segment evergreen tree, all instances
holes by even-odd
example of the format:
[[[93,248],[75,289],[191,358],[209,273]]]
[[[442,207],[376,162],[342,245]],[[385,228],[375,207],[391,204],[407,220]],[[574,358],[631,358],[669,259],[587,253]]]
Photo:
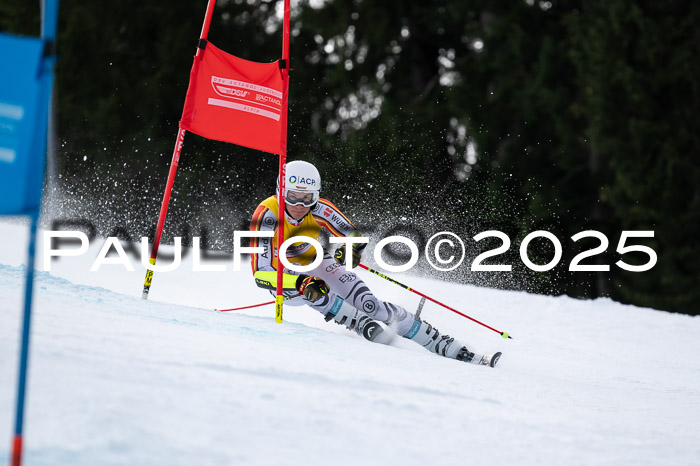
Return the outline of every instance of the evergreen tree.
[[[611,173],[610,179],[600,187],[600,200],[611,208],[619,230],[654,230],[655,236],[653,241],[636,241],[652,246],[658,255],[658,263],[651,271],[642,273],[616,273],[612,295],[619,300],[696,314],[700,291],[695,284],[700,276],[700,266],[696,258],[700,256],[700,182],[700,122],[696,116],[700,107],[700,90],[697,78],[700,74],[700,63],[697,59],[697,45],[700,41],[700,9],[696,4],[680,1],[659,2],[618,0],[609,2],[592,2],[581,15],[572,19],[572,30],[579,46],[574,53],[579,83],[583,93],[579,110],[587,121],[591,144]],[[644,255],[623,258],[628,263],[643,263],[649,259]]]
[[[413,221],[424,236],[436,224],[467,239],[482,231],[498,228],[513,240],[509,252],[492,261],[513,264],[515,273],[473,275],[459,269],[447,277],[495,286],[589,297],[608,295],[625,302],[696,314],[700,223],[700,135],[697,45],[700,41],[700,9],[691,2],[536,0],[488,3],[480,0],[390,1],[379,2],[330,0],[323,2],[302,1],[293,6],[288,157],[316,162],[324,175],[324,193],[367,224],[390,214],[398,220],[391,227],[410,229]],[[109,203],[109,222],[126,221],[136,238],[149,228],[133,218],[154,219],[160,201],[204,11],[204,3],[183,1],[62,2],[60,11],[56,97],[60,171],[69,198],[91,198],[96,215]],[[274,190],[277,157],[191,135],[186,141],[166,232],[178,227],[173,222],[218,224],[242,221],[259,198]],[[280,3],[260,0],[218,1],[208,39],[226,52],[255,61],[274,61],[281,56]],[[534,273],[522,265],[517,249],[525,234],[537,230],[548,230],[560,239],[565,254],[559,266],[546,273]],[[654,230],[655,238],[632,241],[654,248],[659,262],[652,270],[638,274],[617,268],[617,244],[622,230]],[[12,0],[0,4],[0,30],[36,36],[39,31],[39,2]],[[610,242],[606,252],[583,262],[611,265],[611,272],[568,272],[568,265],[576,254],[598,245],[594,238],[573,243],[571,236],[589,228],[603,232]],[[529,247],[532,261],[547,263],[554,252],[546,240],[538,240]],[[496,244],[468,242],[468,260]],[[632,265],[648,260],[642,253],[630,253],[621,258]]]

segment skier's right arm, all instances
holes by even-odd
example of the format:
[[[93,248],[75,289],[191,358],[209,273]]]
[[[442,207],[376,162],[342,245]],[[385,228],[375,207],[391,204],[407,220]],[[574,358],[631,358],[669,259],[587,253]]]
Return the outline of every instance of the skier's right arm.
[[[273,265],[274,255],[274,237],[261,237],[263,238],[252,237],[250,247],[262,247],[262,252],[252,255],[251,260],[251,264],[253,273],[260,271],[271,271],[275,270]],[[277,225],[277,219],[274,213],[270,209],[263,205],[259,205],[252,217],[250,228],[251,231],[270,231],[274,232]]]
[[[294,275],[283,273],[283,291],[296,291],[303,295],[309,300],[313,302],[329,292],[329,287],[321,278],[302,274],[298,275]],[[256,284],[263,289],[276,290],[277,278],[277,271],[258,271],[254,273]]]

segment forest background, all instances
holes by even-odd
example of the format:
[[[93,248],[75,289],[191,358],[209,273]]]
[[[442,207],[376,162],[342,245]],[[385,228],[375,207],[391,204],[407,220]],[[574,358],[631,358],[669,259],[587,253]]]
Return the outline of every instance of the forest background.
[[[689,314],[700,314],[700,78],[700,5],[682,0],[494,1],[457,0],[411,1],[314,0],[293,2],[288,147],[289,160],[307,160],[317,165],[323,176],[323,193],[371,235],[404,234],[421,245],[434,233],[451,230],[467,241],[467,265],[479,253],[500,245],[496,238],[477,243],[470,238],[484,230],[501,230],[513,240],[509,251],[485,263],[513,263],[513,272],[471,272],[466,264],[441,278],[487,286],[588,298],[606,296],[622,302]],[[164,0],[104,2],[61,0],[57,45],[59,56],[54,102],[55,157],[50,159],[48,183],[52,199],[47,218],[87,219],[97,233],[133,240],[154,231],[206,1]],[[212,249],[231,250],[232,229],[244,229],[257,203],[274,192],[278,157],[187,135],[164,236],[204,234]],[[208,39],[222,50],[246,59],[269,62],[281,57],[281,1],[219,0]],[[518,250],[521,239],[534,230],[549,230],[562,242],[564,257],[550,272],[534,272],[522,265]],[[613,264],[621,258],[615,249],[624,230],[654,230],[654,238],[634,241],[652,247],[659,257],[655,267],[643,273],[626,272]],[[6,0],[0,4],[0,31],[27,35],[39,34],[40,1]],[[610,272],[569,272],[572,257],[600,243],[591,238],[573,242],[571,236],[585,230],[601,230],[611,242],[606,251],[583,262],[610,265]],[[540,238],[530,246],[530,259],[543,264],[552,258],[552,244]],[[623,260],[640,264],[649,260],[644,254],[630,253]]]

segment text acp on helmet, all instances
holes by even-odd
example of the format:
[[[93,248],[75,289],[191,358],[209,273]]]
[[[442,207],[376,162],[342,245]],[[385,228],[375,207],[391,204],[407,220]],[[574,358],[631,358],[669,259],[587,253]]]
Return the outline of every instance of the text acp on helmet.
[[[298,176],[292,175],[288,178],[289,183],[294,184],[304,184],[311,187],[316,185],[316,180],[312,178],[296,177]]]

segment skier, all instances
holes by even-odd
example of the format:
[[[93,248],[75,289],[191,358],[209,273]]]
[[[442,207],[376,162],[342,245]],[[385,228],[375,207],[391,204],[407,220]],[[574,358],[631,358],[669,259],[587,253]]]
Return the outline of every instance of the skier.
[[[349,253],[345,244],[340,245],[332,256],[326,252],[318,266],[308,273],[300,273],[285,267],[283,277],[285,303],[293,306],[306,304],[324,315],[326,321],[332,320],[363,336],[370,341],[387,344],[393,339],[392,333],[384,330],[377,320],[385,323],[399,335],[420,344],[430,351],[443,356],[475,364],[495,366],[501,353],[490,356],[473,352],[464,345],[397,305],[378,299],[356,274],[345,267],[347,257],[355,267],[359,263],[365,244],[354,243]],[[321,180],[318,170],[310,162],[294,161],[286,165],[284,240],[296,236],[307,236],[317,240],[322,227],[335,236],[361,236],[347,217],[328,200],[320,198]],[[257,285],[275,294],[277,279],[278,196],[271,196],[260,203],[252,216],[250,231],[274,232],[274,237],[251,238],[251,247],[262,247],[262,252],[252,255],[251,266]],[[307,242],[296,242],[287,249],[287,258],[291,264],[309,265],[316,257],[315,248]]]

